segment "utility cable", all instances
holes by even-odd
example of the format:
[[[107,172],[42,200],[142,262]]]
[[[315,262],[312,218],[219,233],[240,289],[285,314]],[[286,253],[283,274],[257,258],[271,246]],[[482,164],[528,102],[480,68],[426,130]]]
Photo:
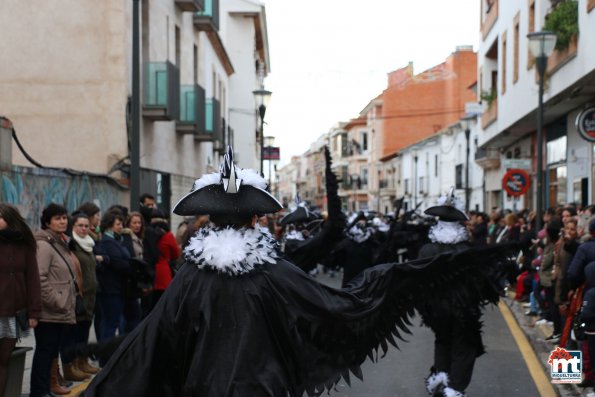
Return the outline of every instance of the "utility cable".
[[[30,156],[21,143],[17,136],[16,131],[14,127],[12,127],[12,137],[17,145],[20,151],[27,160],[32,164],[39,168],[51,170],[60,171],[72,176],[91,176],[100,178],[104,179],[113,184],[122,190],[129,189],[129,187],[122,184],[112,177],[110,175],[104,174],[93,173],[85,171],[80,171],[68,168],[48,167],[44,166]]]

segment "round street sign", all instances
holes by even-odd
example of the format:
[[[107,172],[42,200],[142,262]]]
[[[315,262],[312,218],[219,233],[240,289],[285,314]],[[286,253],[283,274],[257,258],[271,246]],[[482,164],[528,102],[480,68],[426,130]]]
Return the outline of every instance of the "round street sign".
[[[590,142],[595,142],[595,107],[591,107],[580,112],[576,120],[576,127],[578,131],[582,138]]]
[[[502,180],[502,185],[504,190],[511,196],[520,196],[526,193],[530,186],[530,177],[527,172],[521,169],[509,169],[504,176]]]

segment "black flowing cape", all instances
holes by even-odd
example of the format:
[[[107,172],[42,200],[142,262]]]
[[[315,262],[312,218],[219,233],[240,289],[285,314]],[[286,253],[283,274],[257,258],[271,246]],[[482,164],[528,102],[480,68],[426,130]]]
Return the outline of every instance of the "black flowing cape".
[[[342,377],[349,384],[350,373],[362,379],[360,367],[367,357],[375,359],[408,330],[409,320],[414,313],[414,302],[421,300],[448,300],[454,305],[481,305],[497,302],[499,295],[497,262],[503,257],[503,249],[496,247],[434,257],[401,264],[384,264],[369,268],[340,290],[322,285],[283,258],[272,264],[265,264],[244,275],[230,276],[185,264],[151,313],[123,342],[107,364],[91,383],[85,393],[85,397],[106,396],[177,396],[301,396],[305,392],[312,396],[332,389]]]

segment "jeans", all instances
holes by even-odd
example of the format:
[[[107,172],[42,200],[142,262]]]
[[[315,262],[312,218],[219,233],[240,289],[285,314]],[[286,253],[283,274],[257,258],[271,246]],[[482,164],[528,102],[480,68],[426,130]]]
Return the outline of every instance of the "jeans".
[[[104,293],[98,295],[98,300],[101,311],[101,317],[99,341],[106,341],[116,336],[116,332],[120,324],[120,320],[124,312],[124,305],[125,301],[124,296],[112,294],[102,294]]]
[[[88,342],[91,324],[91,321],[81,321],[73,325],[66,325],[62,345],[60,350],[60,354],[63,364],[71,363],[76,357],[71,348],[78,345],[78,346],[87,344]]]
[[[64,331],[67,324],[42,322],[40,321],[34,331],[36,346],[34,353],[31,374],[31,388],[30,397],[40,397],[50,393],[50,373],[52,360],[58,357]]]

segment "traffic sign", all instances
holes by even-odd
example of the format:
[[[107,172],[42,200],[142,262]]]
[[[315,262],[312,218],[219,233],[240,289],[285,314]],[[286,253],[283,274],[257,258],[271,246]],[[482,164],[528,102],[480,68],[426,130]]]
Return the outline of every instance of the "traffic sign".
[[[504,176],[502,180],[502,185],[504,190],[511,196],[520,196],[524,194],[529,190],[530,184],[530,178],[529,174],[525,171],[521,169],[510,169]]]

